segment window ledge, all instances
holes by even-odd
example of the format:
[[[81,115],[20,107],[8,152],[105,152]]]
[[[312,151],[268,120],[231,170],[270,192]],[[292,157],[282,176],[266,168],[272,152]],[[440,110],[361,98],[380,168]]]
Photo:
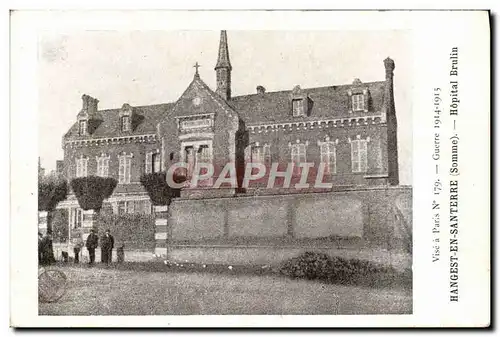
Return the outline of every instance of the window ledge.
[[[364,178],[367,179],[372,179],[385,178],[389,178],[389,175],[387,174],[370,174],[368,175],[364,175]]]

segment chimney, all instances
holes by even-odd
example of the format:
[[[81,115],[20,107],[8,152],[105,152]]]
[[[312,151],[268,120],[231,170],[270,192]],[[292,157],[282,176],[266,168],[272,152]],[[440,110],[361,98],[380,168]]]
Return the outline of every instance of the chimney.
[[[394,61],[388,57],[384,60],[385,74],[385,82],[386,80],[384,95],[384,103],[386,112],[393,114],[395,113],[394,97],[393,86],[393,80],[395,65]]]
[[[387,135],[387,147],[388,173],[389,177],[388,181],[390,185],[399,185],[399,167],[398,160],[397,121],[394,97],[394,90],[393,81],[395,65],[394,61],[388,57],[384,60],[385,74],[384,106],[383,107],[386,113]]]
[[[264,87],[260,85],[259,84],[256,88],[258,94],[264,94],[266,91],[265,87]]]
[[[84,111],[90,116],[94,114],[98,111],[98,100],[88,95],[84,94],[82,97],[82,110]]]

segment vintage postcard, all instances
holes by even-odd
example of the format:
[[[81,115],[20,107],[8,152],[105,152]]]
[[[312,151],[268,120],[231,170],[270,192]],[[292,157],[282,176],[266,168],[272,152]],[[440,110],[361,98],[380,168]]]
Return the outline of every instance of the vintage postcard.
[[[412,12],[408,11],[283,11],[103,11],[12,11],[11,16],[11,234],[11,325],[17,327],[265,327],[408,327],[412,326],[487,327],[490,323],[490,221],[489,217],[490,67],[490,14],[485,11]]]

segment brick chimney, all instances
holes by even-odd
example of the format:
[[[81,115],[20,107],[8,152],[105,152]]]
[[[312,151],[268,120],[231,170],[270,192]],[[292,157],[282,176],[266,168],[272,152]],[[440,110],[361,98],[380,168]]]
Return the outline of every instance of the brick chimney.
[[[93,116],[98,110],[98,103],[99,101],[97,99],[85,94],[83,95],[82,96],[82,111],[87,113],[89,116]]]
[[[389,57],[384,60],[385,74],[384,105],[382,110],[386,112],[387,134],[387,145],[388,165],[389,185],[399,185],[399,167],[398,160],[397,121],[394,96],[394,85],[393,81],[395,65],[394,61]]]

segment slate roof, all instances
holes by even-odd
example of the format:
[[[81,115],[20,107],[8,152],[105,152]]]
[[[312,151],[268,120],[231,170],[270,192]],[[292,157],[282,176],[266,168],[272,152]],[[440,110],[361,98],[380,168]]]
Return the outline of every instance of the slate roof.
[[[81,138],[86,139],[122,136],[123,135],[140,135],[156,133],[157,124],[167,115],[175,103],[165,103],[156,105],[134,107],[134,111],[140,120],[135,129],[129,132],[121,132],[119,114],[122,109],[111,109],[98,111],[98,118],[101,122],[93,133],[89,136],[80,137],[78,133],[78,122],[74,123],[65,136],[65,138],[77,139]]]
[[[349,99],[348,90],[355,88],[368,88],[370,95],[370,112],[380,112],[383,106],[385,81],[363,83],[359,86],[353,85],[345,85],[311,88],[305,88],[301,90],[301,94],[306,95],[313,101],[309,116],[297,117],[292,117],[291,104],[292,90],[251,94],[233,97],[229,103],[218,97],[203,81],[199,80],[202,85],[209,90],[218,101],[230,109],[234,109],[247,125],[286,122],[297,120],[316,120],[320,118],[332,118],[344,116],[354,116],[359,113],[347,114]],[[143,119],[133,131],[121,133],[120,128],[120,122],[119,113],[121,109],[113,109],[97,111],[102,121],[90,137],[82,137],[78,135],[78,123],[75,123],[65,135],[66,139],[94,138],[113,137],[124,135],[138,135],[156,133],[158,123],[165,119],[168,114],[178,115],[183,106],[192,102],[186,100],[186,102],[167,103],[155,105],[134,107],[136,113]],[[204,109],[200,107],[199,113],[203,113]],[[177,113],[173,111],[175,105]],[[358,114],[365,114],[363,111]]]
[[[328,118],[344,116],[348,114],[349,106],[348,108],[349,99],[348,90],[355,88],[368,88],[370,95],[370,111],[376,112],[380,111],[383,105],[383,98],[385,85],[385,81],[365,83],[358,86],[352,85],[346,85],[322,87],[302,89],[302,93],[308,96],[312,101],[312,107],[309,116],[297,117],[292,117],[291,102],[292,90],[275,92],[259,93],[248,95],[233,97],[230,103],[247,125],[262,124],[274,122],[283,122],[292,121],[297,119],[306,120],[316,120],[319,118]]]

